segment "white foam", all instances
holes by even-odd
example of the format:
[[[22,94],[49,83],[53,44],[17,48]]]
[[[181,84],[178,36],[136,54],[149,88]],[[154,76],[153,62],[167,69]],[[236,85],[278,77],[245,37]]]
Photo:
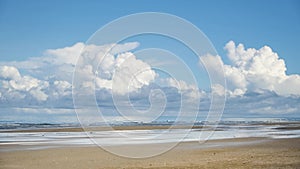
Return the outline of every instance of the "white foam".
[[[87,133],[83,132],[32,132],[0,133],[0,145],[13,145],[34,146],[38,149],[38,147],[43,148],[61,146],[93,145],[96,143],[104,146],[134,144],[144,144],[163,143],[185,141],[197,141],[212,140],[236,138],[258,137],[281,138],[293,138],[300,137],[300,130],[278,130],[273,127],[275,126],[261,125],[236,125],[232,126],[228,125],[218,126],[218,130],[214,131],[194,129],[190,130],[186,129],[162,130],[126,130],[104,131],[95,131]],[[5,146],[4,147],[1,151],[5,151]]]

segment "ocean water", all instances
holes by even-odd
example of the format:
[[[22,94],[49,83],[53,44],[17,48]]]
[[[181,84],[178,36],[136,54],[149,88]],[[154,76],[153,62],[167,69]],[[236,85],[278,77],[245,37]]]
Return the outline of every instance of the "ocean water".
[[[176,129],[168,130],[164,129],[142,130],[124,130],[104,131],[82,132],[3,132],[8,129],[13,130],[18,130],[23,127],[14,127],[17,125],[10,126],[6,124],[6,128],[2,126],[2,130],[0,130],[0,151],[9,151],[29,149],[39,149],[61,147],[91,146],[97,144],[101,146],[127,145],[142,144],[151,144],[176,142],[199,141],[226,139],[237,138],[245,138],[256,137],[276,139],[283,138],[300,138],[300,132],[299,123],[266,124],[262,123],[236,123],[228,122],[217,125],[219,126],[212,125],[207,128],[201,129]],[[40,128],[46,128],[57,127],[60,125],[53,125],[42,124],[42,127],[36,125],[31,127],[27,124],[31,129]]]

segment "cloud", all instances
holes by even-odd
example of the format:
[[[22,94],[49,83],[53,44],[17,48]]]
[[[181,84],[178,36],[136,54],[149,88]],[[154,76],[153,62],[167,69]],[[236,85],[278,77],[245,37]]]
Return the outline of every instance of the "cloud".
[[[242,44],[236,45],[231,40],[225,47],[232,64],[225,64],[220,56],[206,55],[200,58],[202,62],[214,78],[212,82],[211,91],[202,91],[197,85],[181,80],[160,76],[147,62],[137,58],[132,51],[140,45],[136,42],[123,44],[89,45],[78,43],[68,47],[46,50],[42,57],[33,57],[24,61],[0,62],[0,101],[2,117],[12,118],[6,111],[19,116],[22,111],[26,114],[42,116],[44,114],[63,114],[64,118],[73,112],[75,116],[72,94],[72,89],[76,89],[74,95],[80,97],[84,95],[89,96],[95,95],[96,100],[101,112],[108,116],[119,116],[112,95],[120,99],[119,105],[123,106],[125,112],[132,118],[136,118],[142,113],[148,119],[155,117],[161,111],[161,107],[166,109],[161,113],[167,117],[176,116],[182,105],[186,105],[183,113],[187,116],[196,111],[200,111],[202,117],[207,113],[211,105],[211,95],[229,96],[226,103],[225,114],[234,116],[288,114],[294,115],[300,111],[298,104],[300,96],[300,77],[296,74],[287,76],[285,62],[269,47],[263,47],[259,49],[246,49]],[[75,83],[72,87],[72,78],[74,70],[76,71]],[[223,83],[223,75],[226,79],[227,87]],[[89,97],[86,102],[92,101]],[[64,115],[64,110],[69,113]],[[132,105],[134,109],[130,109]]]
[[[134,91],[141,88],[146,85],[148,85],[156,78],[156,73],[151,69],[150,65],[143,61],[136,58],[134,54],[125,50],[127,48],[130,50],[138,46],[138,43],[127,43],[123,45],[106,45],[102,46],[90,45],[87,46],[83,49],[82,54],[78,61],[76,65],[76,72],[75,76],[76,82],[76,89],[81,87],[86,88],[91,88],[95,87],[100,89],[104,89],[111,90],[113,93],[123,95]]]
[[[211,81],[211,87],[212,93],[214,93],[218,95],[223,95],[227,93],[230,96],[234,96],[243,94],[247,91],[246,86],[247,83],[245,78],[243,74],[236,68],[229,65],[225,65],[222,60],[220,56],[206,55],[201,57],[201,62],[205,65],[206,69],[210,70],[210,77],[215,81]],[[224,82],[226,79],[226,87],[224,83]]]
[[[296,74],[291,75],[287,75],[286,72],[287,69],[284,60],[279,58],[277,53],[273,52],[271,48],[267,46],[257,49],[252,48],[246,49],[243,44],[238,44],[236,47],[235,42],[231,41],[226,44],[225,49],[230,60],[232,64],[228,65],[224,64],[220,56],[205,56],[201,59],[207,63],[208,67],[217,67],[214,63],[221,62],[223,66],[223,71],[219,70],[215,75],[221,77],[221,74],[224,73],[226,79],[227,85],[227,92],[230,96],[243,95],[246,91],[253,92],[273,91],[279,95],[286,96],[295,95],[300,96],[300,88],[296,86],[300,86],[300,76]]]
[[[115,54],[123,53],[137,48],[140,44],[137,42],[129,42],[127,43],[119,45],[121,44],[114,44],[110,52],[111,53],[114,55]]]
[[[52,94],[54,96],[57,96],[58,97],[71,95],[71,84],[69,82],[65,81],[54,81],[53,83],[53,87],[54,91],[53,89]]]
[[[44,57],[40,58],[35,58],[36,60],[40,60],[47,63],[57,65],[68,64],[75,65],[77,61],[78,56],[80,55],[81,51],[85,46],[85,45],[86,44],[78,42],[80,43],[77,43],[72,46],[63,48],[55,49],[50,49],[45,51],[44,53]]]
[[[175,88],[178,93],[183,95],[185,99],[187,99],[191,101],[196,101],[201,97],[206,97],[206,95],[205,91],[201,90],[194,84],[189,84],[186,82],[182,80],[178,80],[173,78],[163,78],[165,79],[160,79],[160,80],[159,84],[163,86],[172,87],[170,88]]]
[[[300,97],[285,97],[278,95],[275,92],[265,91],[262,93],[246,92],[243,96],[235,97],[227,97],[227,103],[225,106],[225,110],[223,116],[226,117],[282,117],[299,117],[300,105],[299,106]]]
[[[21,77],[19,72],[17,68],[10,66],[3,66],[1,67],[0,68],[0,78],[7,79],[19,79]]]
[[[45,51],[43,56],[29,58],[28,60],[16,62],[0,62],[0,104],[13,107],[33,107],[37,106],[52,107],[64,107],[69,108],[72,100],[72,76],[76,65],[79,69],[78,77],[82,83],[81,87],[90,92],[94,90],[106,90],[109,92],[101,92],[109,96],[113,92],[116,94],[124,95],[138,90],[154,81],[156,74],[148,64],[136,58],[134,54],[128,51],[138,47],[139,43],[133,42],[134,43],[116,44],[111,44],[99,46],[95,45],[86,45],[82,43],[77,43],[72,46],[56,49],[50,49]],[[110,98],[106,96],[101,96],[104,98]],[[107,53],[110,48],[112,50]]]
[[[266,90],[273,91],[278,94],[286,96],[289,95],[300,95],[300,88],[295,87],[300,85],[300,76],[295,74],[293,75],[287,75],[286,72],[287,69],[284,60],[279,58],[278,54],[272,51],[271,47],[265,46],[257,50],[253,48],[245,49],[243,44],[235,45],[233,41],[229,41],[225,47],[228,53],[228,55],[233,64],[233,68],[235,68],[243,75],[247,82],[247,86],[248,90],[253,91]]]
[[[49,83],[48,82],[37,79],[30,76],[21,76],[17,68],[9,66],[2,66],[0,68],[1,90],[1,99],[17,99],[15,100],[24,99],[27,97],[31,96],[34,98],[38,101],[43,101],[47,100],[48,96],[44,91],[49,85]]]
[[[112,90],[117,93],[122,94],[123,94],[134,91],[146,85],[148,85],[155,79],[156,75],[156,73],[151,69],[150,65],[140,60],[136,59],[136,57],[131,53],[122,53],[124,54],[119,54],[115,62],[115,73],[113,77],[112,78]]]

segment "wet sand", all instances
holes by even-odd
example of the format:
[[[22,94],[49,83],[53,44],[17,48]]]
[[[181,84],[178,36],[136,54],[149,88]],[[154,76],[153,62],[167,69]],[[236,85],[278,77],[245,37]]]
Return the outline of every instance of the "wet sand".
[[[284,168],[300,168],[300,138],[286,139],[248,138],[243,139],[233,139],[210,141],[204,144],[200,144],[197,142],[191,142],[181,143],[173,149],[161,155],[144,159],[132,159],[116,156],[96,146],[88,147],[73,147],[38,150],[28,150],[8,152],[1,152],[0,159],[0,168],[7,169],[21,168],[30,169],[38,169],[42,168],[49,169],[67,169],[104,168],[148,168],[167,169],[172,168],[185,169],[208,168]],[[129,148],[136,151],[140,151],[138,146],[132,146],[128,147],[124,146],[122,148]]]

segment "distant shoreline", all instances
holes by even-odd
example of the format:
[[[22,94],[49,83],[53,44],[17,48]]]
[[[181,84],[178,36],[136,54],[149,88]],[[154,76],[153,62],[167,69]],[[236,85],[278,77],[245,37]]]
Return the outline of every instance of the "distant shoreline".
[[[86,132],[93,131],[101,131],[120,130],[145,130],[164,129],[201,129],[204,127],[200,126],[190,126],[182,125],[178,126],[166,125],[140,125],[136,126],[118,126],[104,127],[98,126],[100,127],[72,127],[52,128],[47,128],[27,129],[20,129],[4,130],[0,131],[1,132],[5,133],[16,132],[83,132],[88,131]]]
[[[192,124],[164,124],[166,123],[159,124],[143,123],[135,125],[128,125],[120,124],[108,126],[89,126],[85,127],[77,126],[76,127],[72,126],[57,126],[53,125],[53,126],[49,124],[48,127],[34,128],[29,128],[31,127],[26,128],[4,129],[0,129],[0,133],[29,132],[82,132],[99,131],[122,130],[139,130],[172,129],[210,129],[219,130],[218,126],[221,125],[231,125],[233,126],[238,125],[257,126],[262,125],[269,126],[273,126],[277,128],[275,129],[286,130],[299,130],[300,128],[300,121],[295,121],[289,122],[283,121],[285,122],[244,122],[246,123],[241,122],[237,122],[234,124],[230,124],[230,122],[221,122],[217,124],[213,124],[204,125],[204,123],[198,123],[194,125]]]

